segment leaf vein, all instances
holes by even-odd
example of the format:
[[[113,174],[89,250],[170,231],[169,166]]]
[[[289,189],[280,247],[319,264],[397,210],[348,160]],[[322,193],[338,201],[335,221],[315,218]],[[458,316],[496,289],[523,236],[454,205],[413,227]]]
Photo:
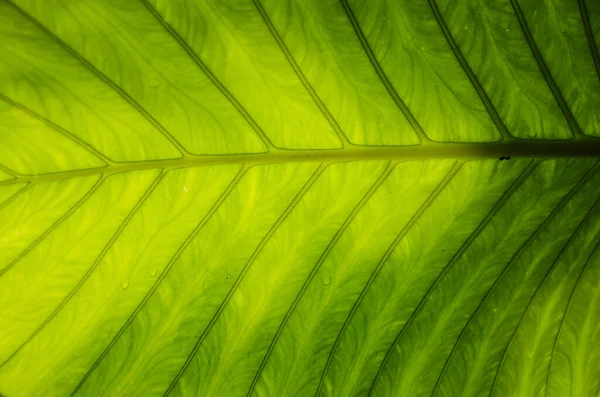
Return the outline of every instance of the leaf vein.
[[[600,241],[598,241],[595,246],[583,267],[571,292],[567,301],[567,304],[563,313],[559,324],[558,331],[554,339],[552,350],[550,357],[550,361],[548,366],[548,370],[546,376],[546,381],[544,395],[547,396],[550,380],[550,375],[552,370],[552,366],[556,352],[558,341],[562,332],[564,323],[567,315],[571,307],[573,297],[586,270],[591,260],[600,247]]]
[[[8,363],[13,358],[49,324],[78,291],[94,271],[130,221],[142,205],[155,189],[163,178],[164,174],[161,169],[161,172],[147,189],[144,194],[132,209],[113,235],[94,262],[76,285],[62,301],[57,307],[42,323],[4,362],[0,364],[0,369]]]
[[[494,393],[495,389],[501,370],[503,367],[508,352],[514,340],[515,336],[521,325],[532,303],[553,269],[554,269],[560,258],[572,242],[577,234],[582,228],[585,223],[600,204],[600,196],[588,211],[576,229],[562,248],[554,261],[547,271],[534,293],[529,300],[525,309],[519,319],[518,323],[512,333],[508,343],[502,354],[492,385],[489,395],[491,397]]]
[[[22,194],[32,186],[32,182],[28,182],[4,201],[0,203],[0,210],[6,206],[11,202],[15,200]]]
[[[328,371],[342,336],[348,327],[354,315],[358,309],[370,287],[374,282],[390,255],[392,254],[396,247],[412,227],[419,220],[421,216],[430,206],[458,172],[465,162],[457,160],[452,167],[429,196],[419,208],[395,238],[386,251],[375,268],[347,316],[340,330],[337,335],[329,354],[325,365],[321,374],[315,397],[319,396],[326,375]]]
[[[22,111],[32,117],[42,122],[60,134],[78,145],[83,149],[105,163],[104,167],[115,162],[88,143],[78,137],[69,131],[51,121],[35,112],[24,105],[17,102],[0,93],[0,100],[5,102]],[[96,168],[102,168],[101,166]]]
[[[349,140],[325,104],[318,95],[306,77],[293,57],[293,56],[272,22],[259,0],[252,0],[257,10],[266,26],[298,78],[311,97],[313,101],[327,120],[341,142],[342,146],[353,145]]]
[[[239,101],[235,97],[212,72],[200,58],[187,42],[181,36],[147,0],[140,0],[141,2],[153,16],[168,33],[180,46],[190,58],[207,77],[219,91],[236,109],[249,125],[269,151],[277,148],[258,124]]]
[[[18,5],[11,0],[7,0],[8,3],[34,25],[57,43],[61,47],[75,59],[79,62],[95,76],[103,82],[134,108],[143,117],[158,130],[158,132],[166,138],[177,151],[184,157],[189,153],[173,135],[130,95],[125,91],[111,79],[103,73],[62,39],[54,33],[48,28]]]
[[[200,346],[224,310],[236,290],[243,280],[246,274],[256,258],[270,239],[275,233],[288,216],[303,198],[305,194],[322,174],[327,167],[321,163],[319,166],[297,194],[277,220],[272,226],[251,255],[244,267],[236,279],[233,285],[206,327],[196,342],[182,366],[171,382],[164,394],[165,397],[169,395],[175,387],[181,377],[188,367]]]
[[[432,140],[430,139],[424,131],[408,107],[404,102],[395,89],[381,66],[366,37],[362,29],[347,0],[340,0],[346,14],[360,42],[363,49],[380,80],[388,93],[420,139],[421,143],[426,143]]]
[[[354,147],[343,149],[285,150],[268,153],[215,155],[192,155],[185,158],[175,159],[138,161],[118,163],[108,167],[39,174],[35,176],[27,176],[0,182],[0,186],[26,182],[40,182],[57,180],[102,173],[108,175],[116,173],[157,168],[171,169],[181,167],[232,164],[254,165],[293,162],[332,162],[382,160],[398,161],[446,159],[470,160],[496,158],[503,156],[545,159],[553,158],[582,157],[600,158],[600,139],[588,136],[583,139],[571,140],[534,140],[526,139],[509,141],[482,143],[445,143],[433,142],[429,145],[413,145],[390,147]]]
[[[423,308],[426,302],[438,284],[471,245],[491,220],[504,205],[516,190],[533,171],[538,163],[531,161],[519,176],[513,182],[509,188],[495,204],[467,239],[449,261],[430,286],[388,349],[383,359],[373,380],[368,396],[372,394],[391,353],[393,348],[399,341]]]
[[[311,271],[291,305],[287,311],[275,334],[267,351],[254,377],[251,385],[247,393],[247,397],[251,396],[262,373],[280,336],[293,312],[314,278],[316,274],[327,257],[338,241],[357,215],[372,196],[393,171],[395,164],[389,163],[385,170],[381,174],[348,216],[340,228],[336,233],[324,251]]]
[[[10,270],[24,257],[40,243],[51,233],[74,213],[88,198],[92,196],[95,191],[99,188],[104,179],[104,175],[101,175],[90,189],[72,206],[60,217],[55,221],[36,239],[23,251],[7,265],[7,266],[0,270],[0,277],[1,277]],[[27,187],[34,186],[30,182]]]
[[[234,177],[226,188],[207,213],[184,241],[169,261],[151,288],[141,301],[104,350],[94,363],[82,378],[70,396],[75,395],[113,347],[121,336],[133,321],[134,319],[153,295],[183,252],[212,217],[221,205],[227,198],[245,175],[248,169],[247,167],[242,167]]]
[[[595,167],[595,166],[588,170],[585,174],[565,196],[561,199],[559,203],[536,229],[526,240],[509,260],[479,303],[472,315],[471,315],[462,329],[451,350],[438,377],[431,396],[435,396],[440,386],[444,375],[454,354],[455,354],[461,341],[465,334],[467,329],[482,307],[508,270],[510,266],[521,254],[527,247],[550,222],[554,219],[557,214],[571,199],[587,181]]]
[[[582,138],[584,135],[561,92],[552,75],[539,49],[529,28],[526,20],[517,0],[510,0],[511,4],[527,43],[545,80],[553,95],[571,130],[576,138]]]
[[[429,4],[433,12],[435,18],[453,54],[459,63],[478,95],[499,132],[503,140],[514,140],[515,138],[510,133],[492,102],[481,84],[466,60],[451,33],[435,1],[436,0],[429,0]]]
[[[581,16],[588,42],[590,50],[598,77],[600,80],[600,56],[593,31],[591,25],[590,16],[588,12],[585,0],[579,0],[578,2]]]

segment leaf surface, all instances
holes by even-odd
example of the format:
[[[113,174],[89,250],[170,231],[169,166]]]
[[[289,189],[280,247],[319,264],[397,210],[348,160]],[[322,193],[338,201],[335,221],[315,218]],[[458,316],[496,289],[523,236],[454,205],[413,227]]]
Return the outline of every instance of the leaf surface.
[[[0,0],[0,395],[5,396],[498,396],[597,396],[600,391],[600,112],[600,6],[593,0],[418,1],[300,0],[81,0]]]

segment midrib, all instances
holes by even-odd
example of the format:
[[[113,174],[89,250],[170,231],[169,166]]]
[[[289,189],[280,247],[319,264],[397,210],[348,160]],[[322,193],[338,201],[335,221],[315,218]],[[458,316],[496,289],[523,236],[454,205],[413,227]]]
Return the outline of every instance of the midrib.
[[[554,141],[514,140],[490,143],[452,143],[430,142],[416,146],[382,147],[351,146],[343,149],[317,150],[286,150],[276,149],[267,153],[220,155],[190,155],[175,159],[134,162],[112,163],[105,167],[32,175],[23,175],[13,179],[0,182],[0,186],[26,182],[42,182],[98,174],[109,174],[155,168],[170,169],[183,167],[234,164],[257,165],[271,163],[302,162],[312,161],[330,163],[334,162],[380,160],[401,161],[435,159],[459,159],[463,160],[494,159],[505,157],[517,158],[521,157],[545,159],[571,157],[600,157],[600,138],[586,137],[572,140]]]

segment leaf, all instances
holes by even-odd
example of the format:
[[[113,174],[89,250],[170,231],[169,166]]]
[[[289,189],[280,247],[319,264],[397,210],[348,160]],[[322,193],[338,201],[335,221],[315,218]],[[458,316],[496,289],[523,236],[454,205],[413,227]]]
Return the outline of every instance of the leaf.
[[[0,0],[0,396],[493,396],[597,396],[600,391],[600,117],[600,6],[589,0],[424,1],[360,0],[92,0],[72,1]]]

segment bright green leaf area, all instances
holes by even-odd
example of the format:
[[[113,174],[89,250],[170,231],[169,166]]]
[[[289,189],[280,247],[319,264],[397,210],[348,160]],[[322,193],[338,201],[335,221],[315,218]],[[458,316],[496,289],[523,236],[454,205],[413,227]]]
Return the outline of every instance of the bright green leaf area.
[[[600,1],[589,0],[0,0],[0,397],[104,396],[327,397],[600,397]]]

